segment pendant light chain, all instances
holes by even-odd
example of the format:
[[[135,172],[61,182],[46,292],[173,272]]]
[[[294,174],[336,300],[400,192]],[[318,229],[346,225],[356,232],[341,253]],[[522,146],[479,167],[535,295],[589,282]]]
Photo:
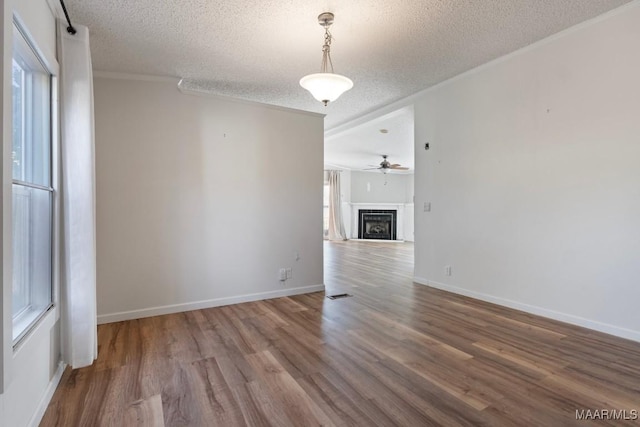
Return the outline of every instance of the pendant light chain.
[[[329,31],[329,25],[325,25],[325,41],[322,49],[323,51],[323,55],[321,69],[323,73],[331,72],[332,74],[334,71],[333,66],[330,54],[330,47],[332,39],[332,36]],[[328,71],[328,66],[330,67],[330,71]]]

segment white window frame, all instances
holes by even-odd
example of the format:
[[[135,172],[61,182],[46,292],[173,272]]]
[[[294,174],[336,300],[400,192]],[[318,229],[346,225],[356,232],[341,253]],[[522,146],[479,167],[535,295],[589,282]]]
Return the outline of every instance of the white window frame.
[[[57,109],[57,63],[53,62],[42,53],[16,15],[15,15],[13,21],[14,37],[21,37],[45,71],[49,76],[49,94],[48,98],[49,104],[49,181],[48,186],[25,182],[20,180],[12,179],[13,185],[18,185],[25,188],[33,188],[47,191],[50,197],[49,220],[49,238],[51,246],[50,272],[51,276],[50,285],[50,297],[49,302],[35,313],[27,313],[29,310],[24,310],[12,317],[13,338],[12,343],[15,352],[25,338],[31,334],[56,305],[58,298],[58,254],[57,245],[59,232],[57,223],[58,213],[58,197],[56,189],[58,184],[58,140],[57,133],[58,129],[57,120],[58,116]],[[21,329],[21,333],[15,334],[16,328]]]

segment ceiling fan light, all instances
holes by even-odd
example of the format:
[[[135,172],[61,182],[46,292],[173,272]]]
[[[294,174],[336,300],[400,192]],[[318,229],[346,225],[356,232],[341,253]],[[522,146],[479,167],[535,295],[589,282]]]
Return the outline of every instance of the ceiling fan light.
[[[348,77],[333,73],[315,73],[303,77],[300,81],[300,85],[305,89],[309,91],[315,99],[327,105],[328,102],[332,102],[339,98],[343,93],[349,90],[353,87],[353,83]]]

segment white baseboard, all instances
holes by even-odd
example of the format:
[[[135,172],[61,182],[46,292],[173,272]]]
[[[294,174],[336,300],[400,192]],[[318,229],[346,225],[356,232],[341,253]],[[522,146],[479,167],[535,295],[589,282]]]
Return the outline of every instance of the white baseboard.
[[[529,313],[594,330],[634,341],[640,342],[640,331],[636,331],[568,314],[503,298],[481,293],[419,277],[414,277],[414,283],[428,286],[461,295],[511,308]]]
[[[59,383],[67,365],[61,361],[54,375],[48,385],[43,396],[38,405],[35,412],[32,417],[28,424],[29,427],[36,427],[40,424],[48,406]]]
[[[98,315],[97,320],[98,324],[102,324],[135,319],[195,310],[248,302],[301,294],[324,291],[325,287],[324,284],[293,288],[287,288],[279,290],[214,299],[155,307],[129,311]]]

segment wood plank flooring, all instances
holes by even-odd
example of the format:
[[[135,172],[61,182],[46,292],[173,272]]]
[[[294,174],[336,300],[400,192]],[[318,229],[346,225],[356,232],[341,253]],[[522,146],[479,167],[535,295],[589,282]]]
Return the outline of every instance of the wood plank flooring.
[[[426,287],[413,284],[413,248],[412,244],[359,242],[325,243],[325,280],[328,294],[347,292],[353,297],[334,300],[325,299],[324,292],[109,324],[99,326],[99,358],[92,367],[74,370],[67,369],[42,421],[41,426],[377,426],[503,426],[640,425],[638,420],[576,421],[576,410],[625,410],[629,419],[640,408],[640,344]]]

